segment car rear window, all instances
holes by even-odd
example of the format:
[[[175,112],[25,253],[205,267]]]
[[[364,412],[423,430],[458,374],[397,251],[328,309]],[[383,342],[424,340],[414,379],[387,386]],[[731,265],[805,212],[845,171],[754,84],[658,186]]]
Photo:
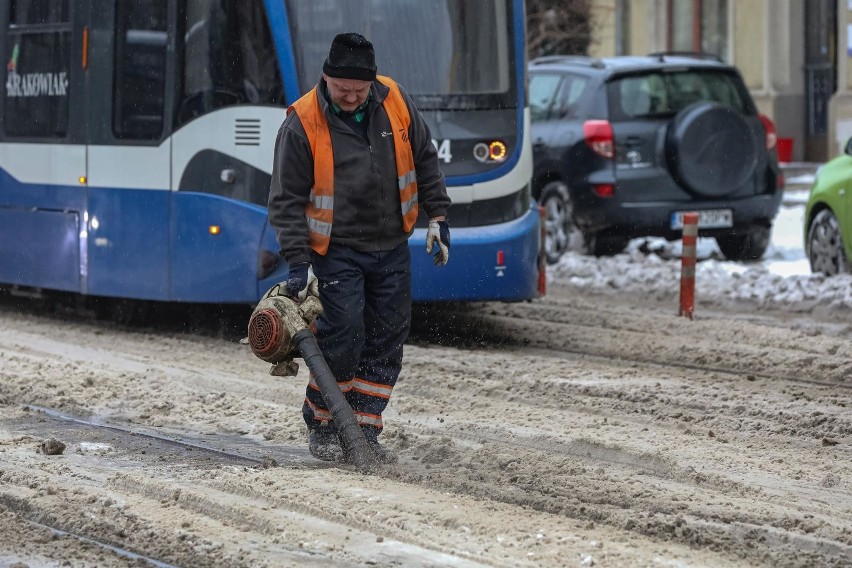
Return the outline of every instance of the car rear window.
[[[530,75],[529,88],[529,97],[531,118],[533,122],[564,118],[574,118],[583,93],[588,83],[588,78],[570,74],[535,73]]]
[[[753,113],[751,106],[744,95],[741,81],[736,74],[719,70],[681,70],[677,71],[658,71],[640,74],[633,74],[616,78],[609,83],[610,116],[611,120],[627,120],[636,118],[674,115],[682,109],[696,102],[703,101],[718,102],[745,114]]]
[[[557,74],[535,74],[530,77],[529,86],[529,100],[531,119],[535,122],[547,119],[551,107],[554,103],[557,91],[561,80],[561,76]]]

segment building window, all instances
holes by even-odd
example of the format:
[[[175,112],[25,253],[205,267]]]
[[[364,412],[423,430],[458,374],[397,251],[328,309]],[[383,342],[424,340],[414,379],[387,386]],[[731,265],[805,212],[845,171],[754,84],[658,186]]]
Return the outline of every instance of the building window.
[[[8,28],[4,117],[4,131],[9,136],[41,138],[63,138],[67,135],[69,110],[69,82],[71,31],[68,0],[39,1],[35,0],[11,0],[8,5],[10,10]]]
[[[687,52],[700,50],[700,38],[695,37],[694,22],[694,0],[669,0],[669,23],[670,31],[669,36],[670,50]]]
[[[728,58],[728,0],[668,0],[668,47],[670,51],[697,52],[709,53],[724,59]]]
[[[616,9],[616,18],[615,22],[616,30],[616,56],[628,55],[632,53],[631,46],[631,12],[629,0],[617,0]]]
[[[703,0],[701,14],[702,14],[701,27],[701,50],[707,53],[711,53],[716,55],[723,59],[728,59],[728,0]]]

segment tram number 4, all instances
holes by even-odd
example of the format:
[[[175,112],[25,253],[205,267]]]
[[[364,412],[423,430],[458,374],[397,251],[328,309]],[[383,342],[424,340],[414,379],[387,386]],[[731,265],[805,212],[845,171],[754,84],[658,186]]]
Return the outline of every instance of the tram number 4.
[[[447,139],[440,140],[432,139],[433,144],[437,150],[437,154],[438,158],[446,163],[450,163],[452,160],[451,145],[451,141]]]

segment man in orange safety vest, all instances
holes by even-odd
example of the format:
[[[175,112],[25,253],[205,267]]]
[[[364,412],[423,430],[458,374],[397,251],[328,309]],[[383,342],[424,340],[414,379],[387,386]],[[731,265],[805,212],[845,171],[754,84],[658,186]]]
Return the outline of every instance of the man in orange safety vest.
[[[317,340],[327,362],[375,453],[384,462],[394,462],[395,455],[377,441],[384,426],[382,417],[402,366],[403,345],[411,327],[411,282],[409,240],[421,209],[428,220],[426,253],[435,252],[435,265],[445,265],[449,258],[450,234],[446,216],[450,202],[428,126],[403,88],[388,77],[378,76],[373,45],[359,33],[344,33],[334,38],[318,84],[290,107],[277,137],[269,199],[269,221],[276,230],[281,252],[289,264],[288,293],[296,298],[303,294],[313,276],[318,279],[323,312],[316,321]],[[311,376],[302,410],[307,425],[309,448],[313,456],[327,461],[342,459],[342,451],[329,410]]]

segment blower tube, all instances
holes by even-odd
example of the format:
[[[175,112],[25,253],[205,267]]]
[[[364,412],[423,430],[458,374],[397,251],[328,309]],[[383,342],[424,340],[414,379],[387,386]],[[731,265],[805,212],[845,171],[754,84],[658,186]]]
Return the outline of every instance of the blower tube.
[[[295,333],[293,340],[303,359],[313,375],[316,383],[330,412],[344,451],[346,461],[363,470],[368,470],[377,464],[377,460],[360,427],[351,408],[348,404],[318,346],[314,335],[309,329],[305,328]]]

